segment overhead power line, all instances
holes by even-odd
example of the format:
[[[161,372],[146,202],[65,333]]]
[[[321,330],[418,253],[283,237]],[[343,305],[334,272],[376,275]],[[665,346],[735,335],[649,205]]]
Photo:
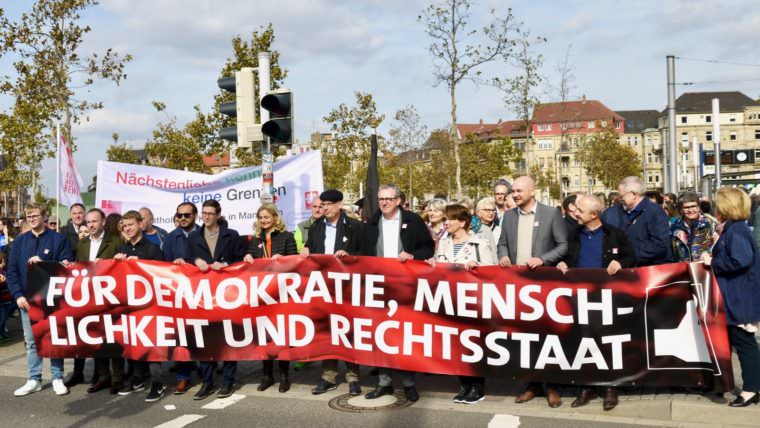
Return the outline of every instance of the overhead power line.
[[[760,67],[760,64],[754,64],[737,62],[725,61],[710,59],[704,59],[690,58],[680,57],[676,56],[675,58],[681,60],[700,62],[712,63],[719,64],[733,65],[751,67]]]

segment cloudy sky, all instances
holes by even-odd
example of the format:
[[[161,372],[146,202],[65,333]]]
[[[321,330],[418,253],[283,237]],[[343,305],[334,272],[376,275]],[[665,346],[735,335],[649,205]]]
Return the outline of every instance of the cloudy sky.
[[[417,17],[429,1],[420,0],[288,0],[268,1],[228,0],[102,0],[100,5],[84,13],[82,22],[93,27],[81,52],[103,51],[111,47],[135,57],[127,67],[128,78],[119,86],[97,83],[85,97],[104,101],[105,109],[92,113],[89,122],[75,130],[80,145],[74,159],[88,184],[99,159],[104,159],[113,131],[135,147],[141,147],[157,122],[165,119],[150,106],[151,100],[165,101],[169,114],[177,116],[182,123],[192,117],[192,106],[198,104],[207,110],[212,103],[218,72],[231,53],[230,40],[236,33],[245,37],[253,30],[273,22],[281,62],[290,72],[285,84],[295,92],[297,138],[305,141],[313,130],[328,130],[322,119],[335,105],[352,102],[354,90],[372,92],[382,113],[391,118],[397,109],[413,103],[430,129],[445,127],[449,120],[447,88],[433,85],[431,60],[426,48],[429,42]],[[665,56],[669,54],[687,58],[760,65],[760,9],[755,1],[651,0],[624,1],[602,0],[518,0],[512,1],[474,0],[472,24],[483,26],[491,8],[502,14],[509,8],[533,35],[547,37],[547,42],[536,49],[546,58],[542,72],[549,84],[558,85],[557,66],[569,50],[575,77],[573,96],[598,99],[614,110],[662,109],[666,103]],[[760,96],[760,67],[682,60],[676,62],[678,82],[720,82],[678,87],[679,94],[685,91],[739,90],[754,98]],[[459,122],[493,121],[515,117],[504,105],[501,94],[489,87],[464,83],[459,91]],[[31,1],[2,2],[8,16],[15,17],[30,7]],[[492,75],[510,73],[503,67],[488,67],[484,72]],[[54,173],[43,179],[49,193],[54,192]],[[0,75],[11,72],[7,60],[0,60]],[[557,98],[547,86],[544,102]],[[394,123],[387,119],[381,131]]]

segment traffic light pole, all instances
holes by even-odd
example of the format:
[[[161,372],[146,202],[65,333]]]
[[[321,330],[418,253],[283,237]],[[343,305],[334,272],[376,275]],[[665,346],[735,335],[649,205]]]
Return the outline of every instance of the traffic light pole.
[[[266,137],[262,148],[262,187],[261,198],[262,202],[271,202],[273,198],[273,155],[271,151],[271,142],[269,137]],[[270,67],[270,52],[258,52],[258,71],[260,88],[259,89],[259,101],[271,90]],[[269,111],[263,108],[260,103],[260,124],[266,123],[269,119]]]

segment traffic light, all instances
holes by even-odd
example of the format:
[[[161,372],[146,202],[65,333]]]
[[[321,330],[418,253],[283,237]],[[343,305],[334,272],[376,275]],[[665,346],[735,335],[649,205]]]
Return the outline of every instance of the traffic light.
[[[263,135],[270,137],[273,146],[282,145],[291,146],[293,143],[293,95],[291,91],[285,88],[281,88],[276,90],[268,92],[261,100],[261,107],[269,112],[269,120],[262,124],[261,130]]]
[[[262,141],[261,126],[256,123],[255,104],[256,93],[253,68],[244,68],[235,72],[235,77],[226,77],[219,79],[217,83],[220,88],[235,94],[236,101],[221,103],[219,109],[221,113],[236,119],[236,126],[222,128],[219,132],[219,137],[232,142],[237,142],[237,147],[251,148],[253,142]]]

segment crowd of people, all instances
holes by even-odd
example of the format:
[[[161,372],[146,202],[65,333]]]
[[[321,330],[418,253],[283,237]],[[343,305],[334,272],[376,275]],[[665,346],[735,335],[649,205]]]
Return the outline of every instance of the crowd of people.
[[[70,222],[63,226],[39,204],[27,205],[24,218],[14,225],[3,219],[0,226],[0,335],[5,334],[5,319],[19,307],[27,353],[28,381],[13,394],[24,396],[41,390],[42,358],[37,355],[28,313],[27,265],[41,261],[78,262],[139,259],[162,260],[177,264],[192,264],[202,271],[221,269],[232,263],[294,255],[327,254],[338,258],[354,255],[425,261],[434,267],[437,263],[456,263],[469,270],[488,265],[499,266],[553,267],[564,273],[573,268],[599,268],[614,276],[623,269],[684,261],[704,263],[714,273],[723,296],[731,345],[738,352],[744,389],[729,405],[739,408],[760,401],[760,350],[754,337],[760,317],[760,197],[751,197],[741,188],[725,187],[718,190],[713,203],[695,193],[667,194],[646,191],[644,183],[637,177],[626,177],[611,194],[571,194],[557,208],[538,202],[533,178],[523,175],[512,182],[498,180],[492,194],[475,201],[465,198],[449,201],[439,196],[427,202],[419,214],[410,210],[403,194],[395,185],[381,185],[377,195],[379,210],[362,221],[353,210],[343,206],[343,193],[329,188],[310,202],[311,216],[292,231],[287,231],[278,207],[267,202],[258,208],[252,237],[243,237],[226,225],[219,202],[207,199],[200,208],[188,201],[176,207],[174,231],[168,232],[154,225],[150,209],[107,215],[97,207],[89,210],[79,203],[70,207]],[[149,388],[145,401],[154,402],[166,394],[161,363],[125,360],[120,358],[95,358],[95,371],[87,393],[109,390],[111,394],[127,395]],[[215,393],[221,398],[230,396],[235,389],[237,361],[176,362],[176,385],[172,393],[182,396],[191,388],[194,371],[202,383],[192,399],[202,400]],[[378,382],[364,397],[369,400],[394,393],[393,376],[401,377],[406,400],[418,401],[415,373],[382,367],[374,370]],[[50,359],[53,391],[60,396],[68,393],[69,388],[85,382],[85,359],[75,359],[71,375],[65,381],[63,359]],[[618,405],[618,392],[614,385],[605,388],[583,387],[570,406],[582,406],[601,395],[605,411]],[[485,378],[460,376],[461,387],[453,402],[473,404],[485,398]],[[551,408],[563,404],[556,384],[529,383],[515,401],[521,404],[543,394]],[[313,394],[321,394],[338,388],[338,360],[325,360]],[[345,377],[350,395],[362,395],[359,366],[347,362]],[[258,391],[263,391],[275,384],[274,361],[265,359]],[[290,390],[290,361],[277,361],[279,392]],[[221,362],[222,384],[216,388],[215,375]]]

